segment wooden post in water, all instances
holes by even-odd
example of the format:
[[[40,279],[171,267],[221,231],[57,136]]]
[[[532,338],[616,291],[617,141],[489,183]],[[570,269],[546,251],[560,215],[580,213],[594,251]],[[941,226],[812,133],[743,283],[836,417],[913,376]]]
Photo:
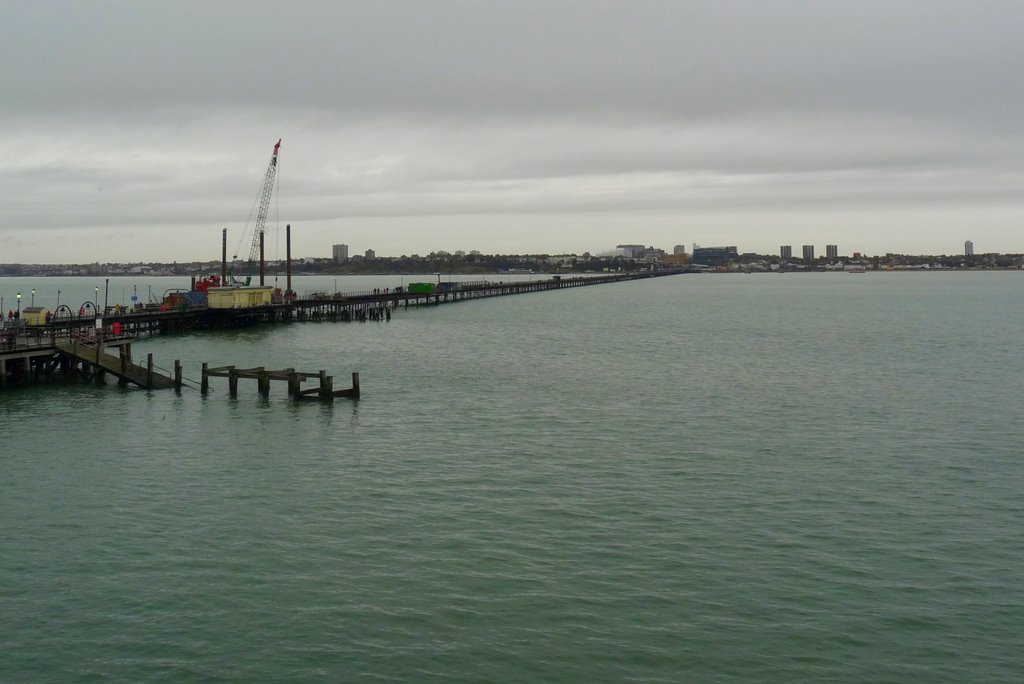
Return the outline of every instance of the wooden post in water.
[[[292,276],[291,253],[290,224],[286,224],[286,295],[290,295],[292,291]]]
[[[327,389],[327,379],[326,370],[319,370],[319,380],[320,384],[319,389],[319,396],[321,400],[325,400],[325,394],[328,390]]]
[[[183,368],[180,360],[175,360],[174,365],[174,387],[176,391],[180,392],[183,382]]]
[[[264,370],[259,372],[257,380],[258,384],[258,392],[262,397],[266,398],[269,396],[270,384],[270,373]]]
[[[147,366],[146,385],[147,389],[151,389],[153,385],[153,354],[148,352],[147,357]]]
[[[288,396],[298,396],[300,392],[300,383],[298,374],[293,369],[289,369],[288,380]]]
[[[359,372],[352,372],[352,388],[354,397],[360,397],[360,385]]]
[[[265,269],[264,246],[264,232],[262,227],[259,234],[259,283],[261,287],[265,285]]]
[[[238,383],[238,374],[233,366],[229,368],[229,373],[228,377],[229,381],[229,395],[232,399],[237,397]]]
[[[208,363],[203,361],[202,366],[201,389],[201,394],[204,395],[208,394],[209,388]]]
[[[327,376],[324,380],[325,384],[321,388],[321,401],[333,402],[334,398],[333,389],[333,376]]]

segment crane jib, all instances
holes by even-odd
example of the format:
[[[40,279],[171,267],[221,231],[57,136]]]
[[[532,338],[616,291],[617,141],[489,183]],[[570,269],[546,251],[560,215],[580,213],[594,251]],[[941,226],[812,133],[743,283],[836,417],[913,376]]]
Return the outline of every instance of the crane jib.
[[[259,256],[260,248],[260,239],[265,227],[270,201],[272,195],[276,172],[276,164],[281,143],[280,138],[275,145],[274,150],[266,171],[262,187],[259,207],[254,225],[251,247],[246,266],[245,285],[249,285],[253,276],[254,264]]]

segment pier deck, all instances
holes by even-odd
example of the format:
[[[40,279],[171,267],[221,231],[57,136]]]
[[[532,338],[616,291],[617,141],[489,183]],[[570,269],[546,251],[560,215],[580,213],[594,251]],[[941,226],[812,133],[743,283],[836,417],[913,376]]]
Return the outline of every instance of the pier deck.
[[[67,376],[81,374],[101,380],[104,374],[111,374],[121,382],[150,388],[181,387],[181,368],[176,364],[173,378],[153,365],[151,356],[144,367],[131,361],[131,340],[148,335],[185,332],[196,329],[227,328],[268,322],[343,321],[387,321],[395,309],[442,304],[475,299],[573,288],[675,275],[687,272],[683,270],[664,270],[578,277],[555,277],[539,280],[518,281],[438,283],[438,287],[429,292],[408,292],[408,288],[376,290],[370,292],[325,294],[256,307],[219,309],[204,307],[182,307],[166,310],[144,308],[121,312],[109,311],[102,315],[57,317],[42,325],[0,331],[0,390],[10,383],[52,375],[59,370]],[[339,397],[351,390],[324,390]],[[109,348],[119,348],[117,357],[108,352]],[[304,396],[313,392],[300,391],[295,396]],[[275,374],[271,379],[284,379]],[[358,384],[353,390],[358,397]]]

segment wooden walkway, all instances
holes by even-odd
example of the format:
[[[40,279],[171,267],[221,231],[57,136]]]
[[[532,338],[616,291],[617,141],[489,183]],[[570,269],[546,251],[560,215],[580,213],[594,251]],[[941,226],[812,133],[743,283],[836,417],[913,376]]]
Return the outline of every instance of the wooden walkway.
[[[99,369],[116,377],[123,383],[130,383],[148,389],[169,389],[180,385],[175,383],[175,379],[161,373],[152,363],[152,353],[147,356],[147,365],[136,364],[124,353],[115,356],[106,352],[101,344],[91,344],[77,339],[63,340],[55,341],[56,349],[70,358]]]
[[[538,280],[439,283],[437,288],[430,292],[410,293],[405,289],[352,293],[325,293],[274,304],[234,309],[211,309],[204,307],[176,308],[167,311],[148,309],[106,313],[102,318],[108,329],[116,324],[127,334],[138,337],[148,335],[186,332],[194,329],[227,328],[267,322],[301,322],[336,321],[347,322],[388,321],[396,309],[458,302],[482,298],[569,289],[676,275],[686,272],[682,270],[666,270],[584,276],[559,276]],[[59,337],[94,328],[97,317],[93,316],[56,317],[44,326],[38,326],[39,333],[47,337]]]

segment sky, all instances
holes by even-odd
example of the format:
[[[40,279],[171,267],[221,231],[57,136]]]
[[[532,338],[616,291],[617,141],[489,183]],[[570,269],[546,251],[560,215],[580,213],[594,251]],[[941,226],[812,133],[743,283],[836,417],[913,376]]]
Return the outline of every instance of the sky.
[[[292,224],[293,255],[329,257],[333,243],[388,256],[474,249],[486,253],[602,253],[619,244],[737,246],[741,252],[778,253],[779,245],[838,244],[840,253],[955,254],[971,239],[977,252],[1024,252],[1024,40],[1024,5],[1019,2],[919,0],[798,1],[410,0],[174,1],[38,1],[7,4],[0,30],[0,263],[170,262],[219,259],[223,227],[232,253],[248,253],[257,197],[276,140],[283,139],[268,221],[268,258],[284,257],[283,225]]]

